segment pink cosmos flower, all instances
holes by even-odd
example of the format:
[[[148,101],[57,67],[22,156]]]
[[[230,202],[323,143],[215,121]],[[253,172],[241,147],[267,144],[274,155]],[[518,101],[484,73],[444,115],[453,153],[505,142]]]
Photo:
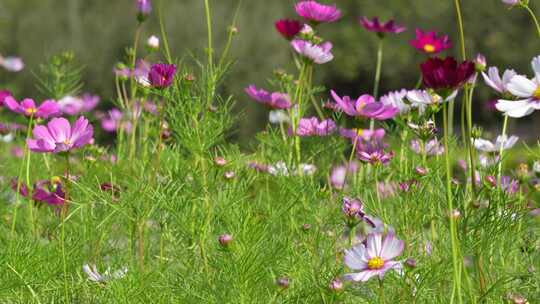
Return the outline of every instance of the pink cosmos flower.
[[[342,137],[347,138],[351,140],[353,145],[356,140],[358,145],[358,141],[378,141],[385,137],[385,130],[381,128],[373,130],[365,129],[352,129],[340,128],[339,133]]]
[[[323,64],[333,60],[334,56],[331,52],[333,46],[331,42],[324,42],[320,44],[314,44],[308,41],[298,39],[294,39],[291,43],[291,45],[296,52],[301,55],[311,60],[317,64]]]
[[[425,154],[429,156],[440,155],[444,153],[444,147],[436,138],[426,142],[425,147],[422,148],[421,142],[418,140],[412,140],[411,143],[411,149],[415,152],[419,154]]]
[[[258,102],[269,106],[275,109],[287,109],[291,107],[291,103],[290,98],[288,94],[278,92],[270,93],[263,89],[259,89],[254,85],[249,85],[245,90],[246,94],[247,94],[253,99]]]
[[[41,180],[43,181],[38,181],[34,187],[34,191],[32,197],[32,199],[39,202],[43,202],[54,206],[63,205],[65,201],[65,193],[62,188],[62,184],[58,181],[59,182],[52,182],[48,180]]]
[[[445,35],[438,37],[435,31],[424,32],[420,29],[416,29],[416,39],[410,41],[410,44],[417,49],[427,54],[437,54],[443,51],[452,47],[452,43],[447,35]]]
[[[96,95],[85,94],[80,97],[66,96],[57,102],[62,112],[67,115],[73,116],[84,112],[88,112],[94,109],[100,101],[100,97]]]
[[[101,118],[101,128],[107,132],[114,133],[121,129],[129,133],[131,130],[131,123],[127,121],[125,123],[123,120],[124,115],[118,108],[113,108],[107,112],[107,115]]]
[[[358,169],[358,163],[355,161],[353,161],[348,164],[337,166],[332,169],[329,179],[331,186],[336,189],[341,190],[346,186],[346,179],[348,174],[353,176]]]
[[[136,0],[136,6],[138,14],[139,21],[143,22],[145,18],[151,13],[152,9],[152,7],[151,0]]]
[[[488,69],[488,73],[482,72],[482,75],[486,84],[492,88],[497,92],[501,94],[506,94],[508,91],[508,86],[512,78],[518,74],[512,69],[505,70],[501,78],[499,71],[497,67],[491,67]]]
[[[361,96],[355,101],[351,100],[351,98],[347,96],[341,97],[336,94],[332,89],[331,94],[333,98],[337,104],[338,108],[350,116],[362,116],[368,118],[379,120],[385,120],[390,119],[396,116],[399,112],[399,108],[392,106],[394,105],[384,104],[381,102],[376,102],[374,98],[370,95],[365,94]]]
[[[405,89],[404,89],[396,91],[390,92],[380,98],[380,102],[384,104],[385,105],[392,106],[399,109],[399,114],[404,114],[408,113],[410,109],[410,105],[406,104],[404,100],[407,95],[408,91]]]
[[[289,19],[281,19],[275,22],[275,27],[276,29],[285,39],[290,40],[294,38],[301,31],[303,27],[303,23],[297,20]]]
[[[524,76],[518,75],[513,76],[507,86],[508,92],[520,99],[516,101],[500,99],[496,105],[496,108],[510,117],[519,118],[529,115],[536,110],[540,110],[540,56],[533,58],[531,65],[535,75],[535,77],[531,80]]]
[[[372,233],[368,235],[365,243],[361,243],[349,250],[345,251],[344,261],[347,267],[358,272],[344,275],[346,280],[367,282],[371,277],[378,276],[382,280],[386,272],[393,269],[398,270],[402,268],[401,262],[393,260],[397,257],[402,254],[404,247],[404,242],[396,238],[393,232],[389,232],[384,238],[382,233]]]
[[[321,4],[315,1],[301,1],[295,5],[295,9],[298,15],[311,22],[316,23],[327,23],[334,22],[340,19],[342,14],[340,10],[334,5],[327,5]]]
[[[21,71],[24,67],[24,63],[21,58],[17,57],[4,57],[0,56],[0,65],[8,71],[13,72],[17,72]]]
[[[4,105],[4,99],[7,97],[12,95],[10,91],[6,90],[0,90],[0,107]]]
[[[512,7],[516,6],[520,4],[520,0],[502,0],[502,2],[510,7]]]
[[[382,24],[379,20],[377,16],[370,20],[366,17],[361,17],[359,20],[360,25],[369,31],[377,33],[382,35],[388,33],[398,34],[404,32],[406,29],[406,27],[399,25],[397,25],[393,19],[383,23]]]
[[[148,78],[150,83],[153,87],[162,89],[168,87],[172,84],[174,77],[176,73],[176,66],[172,64],[167,64],[159,63],[151,66],[151,68],[148,74]]]
[[[365,150],[358,150],[357,152],[357,156],[359,160],[363,161],[372,165],[385,165],[389,163],[392,158],[393,158],[394,154],[393,152],[385,152],[384,150],[380,149],[378,150],[373,151]]]
[[[27,139],[27,144],[30,150],[37,152],[49,152],[54,153],[65,152],[82,147],[92,142],[93,138],[93,128],[87,119],[82,116],[76,120],[72,127],[66,118],[53,118],[46,126],[42,125],[37,125],[33,130],[33,138]]]
[[[297,135],[302,137],[313,136],[328,136],[336,131],[337,127],[334,121],[330,119],[325,119],[327,120],[319,121],[315,116],[310,118],[304,118],[300,119],[296,133]]]
[[[38,108],[33,99],[26,98],[19,103],[11,96],[7,96],[4,100],[4,105],[9,109],[14,112],[22,114],[29,117],[32,116],[37,118],[41,118],[46,119],[50,117],[55,116],[60,114],[60,109],[58,105],[55,101],[51,100],[45,100]]]
[[[424,113],[427,107],[445,102],[448,102],[452,100],[457,96],[458,92],[457,90],[450,94],[447,98],[443,100],[441,96],[433,92],[429,92],[425,90],[412,90],[407,93],[407,98],[411,104],[411,107],[419,109],[420,115]]]

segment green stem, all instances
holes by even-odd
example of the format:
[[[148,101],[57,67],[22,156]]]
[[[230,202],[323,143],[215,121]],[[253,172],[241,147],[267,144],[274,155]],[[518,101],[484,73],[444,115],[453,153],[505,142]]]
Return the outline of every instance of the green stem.
[[[450,215],[454,209],[453,205],[452,182],[452,176],[450,160],[449,145],[449,132],[447,103],[443,103],[443,118],[444,138],[445,156],[446,178],[446,192],[448,208],[448,217],[450,220],[450,233],[452,252],[454,284],[454,289],[457,290],[458,303],[463,304],[461,289],[461,277],[460,273],[459,250],[459,245],[457,237],[456,224],[454,219]]]
[[[454,0],[455,5],[458,24],[460,41],[460,51],[462,59],[462,60],[466,60],[466,51],[465,46],[464,31],[463,20],[461,10],[460,0]],[[453,132],[454,110],[455,104],[451,103],[449,107],[449,118],[448,116],[449,124],[449,134],[452,136]]]
[[[506,114],[504,120],[503,124],[502,137],[503,138],[499,152],[499,158],[498,171],[497,178],[499,186],[500,188],[501,184],[502,173],[503,163],[503,159],[504,145],[506,140],[506,136],[509,116],[507,115]]]
[[[65,229],[67,210],[69,202],[69,194],[70,176],[70,172],[69,151],[66,155],[66,173],[67,177],[65,179],[65,194],[64,201],[61,212],[61,248],[63,265],[64,283],[64,293],[67,304],[70,302],[68,289],[67,268],[66,254],[65,241]]]
[[[137,55],[137,50],[141,32],[142,28],[141,23],[139,23],[136,30],[135,35],[132,58],[131,67],[131,71],[135,70]],[[132,160],[134,156],[136,148],[136,129],[137,125],[135,121],[136,117],[133,117],[132,130],[130,144],[129,159]],[[137,86],[134,75],[131,75],[130,80],[130,88],[131,100],[127,103],[131,108],[132,114],[135,106],[135,98],[137,91]]]
[[[475,148],[473,143],[472,132],[472,100],[474,93],[475,84],[474,83],[471,89],[470,89],[464,106],[466,107],[467,134],[466,139],[466,147],[468,147],[469,153],[469,163],[471,179],[471,186],[472,196],[473,202],[476,198],[476,179]]]
[[[380,82],[381,73],[383,56],[384,38],[380,37],[379,40],[377,52],[376,72],[375,75],[373,91],[373,96],[376,100],[378,98]],[[371,119],[370,124],[370,130],[373,131],[375,122],[374,119]]]
[[[536,16],[532,10],[528,5],[524,5],[523,7],[527,10],[533,20],[535,24],[538,35],[540,38],[540,24]]]
[[[379,279],[379,303],[384,304],[385,304],[384,289],[384,283],[382,279]]]
[[[212,23],[210,9],[209,0],[204,0],[205,12],[207,24],[208,44],[208,51],[207,49],[208,55],[208,62],[210,70],[210,74],[212,74],[213,66],[213,48],[212,39],[213,41],[212,34]]]
[[[165,52],[166,59],[169,64],[172,64],[172,58],[169,46],[164,24],[162,16],[162,6],[161,6],[163,1],[160,1],[160,3],[158,7],[158,16],[160,29],[161,35],[162,40]]]

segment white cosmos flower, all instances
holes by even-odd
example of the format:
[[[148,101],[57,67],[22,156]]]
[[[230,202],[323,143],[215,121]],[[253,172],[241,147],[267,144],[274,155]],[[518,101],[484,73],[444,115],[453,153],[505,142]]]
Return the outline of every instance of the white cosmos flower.
[[[517,142],[519,138],[516,136],[511,136],[510,138],[501,135],[497,137],[495,143],[488,140],[479,138],[474,141],[475,149],[485,152],[499,152],[501,149],[506,150],[512,148]]]
[[[534,72],[535,76],[532,80],[519,74],[512,77],[507,87],[509,92],[513,95],[519,98],[517,101],[507,100],[500,99],[497,103],[496,108],[510,117],[517,118],[523,117],[531,114],[536,110],[540,110],[540,56],[533,58],[531,65]]]
[[[402,114],[408,113],[410,109],[410,105],[409,105],[404,102],[404,98],[406,97],[408,93],[407,90],[403,89],[399,91],[397,91],[391,92],[385,95],[380,98],[380,102],[381,102],[386,105],[390,105],[399,109],[399,113]]]
[[[425,90],[412,90],[407,93],[407,98],[411,103],[412,108],[418,108],[421,115],[429,105],[439,104],[443,102],[442,97],[438,95],[433,93],[433,94]],[[450,96],[445,99],[444,102],[452,101],[456,97],[458,92],[454,91]]]
[[[128,271],[129,270],[125,267],[112,273],[110,273],[110,269],[109,268],[102,274],[99,273],[96,267],[96,265],[92,265],[84,264],[83,267],[83,271],[87,274],[90,281],[102,283],[110,281],[116,279],[120,279],[124,277]]]
[[[533,165],[533,171],[536,173],[540,173],[540,161],[535,161]]]
[[[290,121],[290,119],[286,111],[280,110],[274,110],[269,112],[269,122],[273,124],[289,123]]]
[[[21,58],[17,57],[4,57],[0,56],[0,66],[4,67],[7,70],[11,72],[17,72],[21,71],[24,67],[24,63]]]
[[[513,70],[505,70],[501,78],[499,71],[497,67],[489,67],[487,75],[484,71],[482,73],[485,83],[499,93],[502,94],[506,93],[508,90],[508,85],[513,77],[518,74]]]
[[[13,141],[14,137],[13,133],[9,133],[5,135],[1,135],[0,133],[0,141],[5,143],[9,143]]]

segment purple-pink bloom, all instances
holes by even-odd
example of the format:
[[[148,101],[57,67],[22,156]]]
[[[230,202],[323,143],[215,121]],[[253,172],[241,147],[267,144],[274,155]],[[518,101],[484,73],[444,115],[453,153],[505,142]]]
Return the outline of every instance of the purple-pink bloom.
[[[62,188],[61,182],[52,182],[48,180],[43,180],[37,182],[34,187],[33,196],[32,194],[32,199],[39,202],[43,202],[54,206],[63,205],[65,201],[65,193]]]
[[[349,219],[359,220],[363,220],[366,214],[363,208],[363,204],[360,200],[347,197],[344,197],[343,200],[342,211],[345,216]]]
[[[356,161],[349,162],[349,164],[337,166],[333,168],[330,175],[329,180],[331,186],[336,189],[341,190],[345,187],[347,175],[351,175],[355,173],[358,169],[358,165]]]
[[[65,152],[82,147],[90,143],[93,139],[93,128],[85,117],[82,116],[71,126],[68,120],[64,118],[53,118],[46,126],[42,125],[37,125],[33,130],[33,138],[27,139],[27,144],[30,150],[43,153],[49,152],[54,153]]]
[[[342,137],[347,138],[351,140],[353,144],[357,141],[371,141],[373,140],[378,141],[385,137],[385,130],[381,128],[373,130],[365,129],[352,129],[340,128],[339,133]]]
[[[295,5],[295,9],[298,15],[311,22],[316,23],[327,23],[334,22],[340,19],[342,14],[340,10],[334,5],[327,5],[321,4],[315,1],[301,1]]]
[[[497,92],[501,94],[505,94],[508,93],[508,86],[513,77],[517,75],[517,74],[513,69],[505,70],[502,76],[500,76],[499,71],[497,67],[490,67],[487,74],[484,72],[482,72],[482,75],[486,84],[492,88]]]
[[[331,52],[333,46],[331,42],[324,42],[320,44],[315,44],[311,42],[299,39],[295,39],[291,41],[291,45],[296,52],[301,55],[311,60],[317,64],[323,64],[333,60],[334,56]]]
[[[0,90],[0,107],[3,106],[4,102],[4,99],[7,97],[12,95],[10,91],[6,90]]]
[[[404,242],[396,238],[393,232],[389,232],[384,238],[382,233],[372,233],[368,235],[365,243],[363,242],[350,249],[345,251],[344,261],[346,266],[357,272],[344,275],[346,280],[367,282],[371,277],[378,276],[382,279],[387,271],[394,269],[398,270],[402,268],[401,262],[393,260],[397,257],[402,254],[404,247]]]
[[[359,20],[360,25],[369,31],[377,33],[382,35],[387,33],[391,33],[396,34],[404,32],[406,29],[406,27],[399,25],[397,25],[393,19],[383,23],[380,22],[378,17],[375,17],[371,20],[366,17],[361,17]]]
[[[444,35],[437,37],[437,33],[433,31],[424,32],[420,29],[416,29],[416,39],[410,41],[410,44],[418,50],[427,54],[437,54],[443,51],[452,47],[452,43],[447,35]]]
[[[246,94],[247,94],[254,100],[258,102],[269,106],[275,109],[287,109],[291,107],[291,103],[290,98],[288,94],[278,92],[270,93],[263,89],[259,89],[254,85],[249,85],[245,90]]]
[[[138,14],[139,21],[143,22],[145,18],[151,13],[152,9],[152,7],[151,0],[136,0],[136,6]]]
[[[151,85],[156,88],[166,88],[171,85],[173,80],[176,73],[176,66],[172,64],[167,64],[159,63],[157,64],[153,64],[148,74],[148,78]]]
[[[334,121],[330,119],[325,119],[327,120],[319,121],[315,116],[310,118],[304,118],[300,119],[297,130],[296,131],[296,135],[303,137],[310,136],[326,136],[331,134],[336,131],[337,127]]]
[[[364,94],[354,101],[348,96],[341,97],[331,90],[331,95],[337,104],[338,108],[350,116],[361,116],[372,119],[379,120],[386,120],[395,117],[399,112],[399,108],[389,104],[385,104],[381,102],[377,102],[371,95]]]
[[[108,132],[112,133],[122,129],[129,133],[131,130],[131,122],[123,122],[123,113],[119,109],[113,108],[107,112],[106,116],[101,118],[101,125],[102,129]]]
[[[94,109],[100,101],[100,97],[96,95],[85,94],[80,97],[66,96],[57,102],[59,106],[62,113],[72,116],[77,115],[84,112],[88,112]]]
[[[440,155],[444,153],[444,146],[435,138],[425,143],[425,146],[423,147],[420,140],[416,140],[416,139],[411,141],[411,149],[415,152],[419,154],[424,154],[429,156]]]
[[[4,105],[9,109],[14,112],[22,114],[29,117],[32,116],[37,118],[41,118],[46,119],[50,117],[55,116],[60,114],[60,107],[55,101],[51,100],[45,100],[38,108],[33,99],[25,98],[19,104],[12,96],[8,96],[4,98]]]

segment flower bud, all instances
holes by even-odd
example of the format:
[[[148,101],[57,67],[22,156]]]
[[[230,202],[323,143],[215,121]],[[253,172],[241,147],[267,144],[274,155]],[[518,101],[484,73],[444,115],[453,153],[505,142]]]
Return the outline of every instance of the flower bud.
[[[136,1],[137,11],[138,12],[137,17],[138,21],[142,23],[143,22],[145,21],[147,16],[151,13],[152,9],[152,7],[151,0],[138,0]]]
[[[226,247],[227,247],[232,243],[233,239],[233,237],[231,235],[227,234],[223,234],[218,237],[218,240],[221,246]]]
[[[226,165],[227,164],[227,160],[225,158],[217,156],[217,157],[214,158],[214,163],[219,166],[221,166],[221,167]]]
[[[487,62],[485,56],[479,53],[476,56],[475,61],[474,59],[475,67],[476,71],[481,72],[485,71],[485,70],[487,66]]]
[[[158,37],[154,35],[153,35],[149,37],[147,41],[147,46],[150,50],[155,51],[157,51],[158,50],[160,45],[160,41]]]
[[[452,219],[456,220],[460,218],[461,217],[461,213],[458,209],[454,209],[451,213],[451,215]]]
[[[405,265],[411,268],[416,268],[417,264],[416,260],[412,258],[407,258],[405,262]]]
[[[224,177],[227,179],[231,179],[235,178],[236,174],[235,176],[235,172],[231,171],[228,171],[224,173]]]
[[[332,280],[329,285],[329,289],[335,292],[339,292],[343,290],[343,283],[340,279],[336,278],[337,279]]]
[[[277,279],[276,284],[280,287],[284,289],[287,289],[289,287],[290,283],[289,279],[286,277],[282,277]]]
[[[423,176],[427,175],[428,171],[426,168],[418,166],[418,167],[415,168],[416,173],[421,176]]]
[[[476,126],[476,125],[472,128],[471,133],[471,135],[473,139],[477,139],[482,137],[483,131],[483,130],[480,126]]]

